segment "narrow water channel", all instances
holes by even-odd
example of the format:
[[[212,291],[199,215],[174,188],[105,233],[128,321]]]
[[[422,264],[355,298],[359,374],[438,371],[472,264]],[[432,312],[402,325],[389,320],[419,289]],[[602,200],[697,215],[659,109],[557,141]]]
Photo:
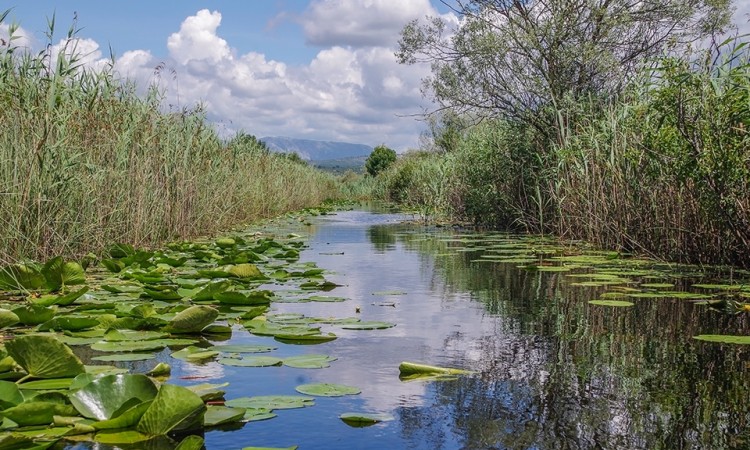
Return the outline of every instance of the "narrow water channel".
[[[530,271],[512,263],[482,262],[486,240],[507,242],[507,237],[430,229],[400,223],[402,216],[354,211],[319,218],[309,228],[309,245],[300,258],[326,269],[326,279],[342,285],[329,293],[349,299],[340,303],[274,303],[274,312],[323,317],[351,317],[396,323],[395,327],[383,330],[336,330],[337,340],[313,346],[281,346],[279,354],[323,353],[338,358],[330,368],[315,370],[284,367],[254,368],[221,366],[215,363],[183,368],[184,373],[229,381],[226,398],[271,394],[294,394],[296,385],[315,382],[338,383],[360,387],[361,395],[332,398],[317,398],[315,407],[280,411],[273,420],[249,423],[237,429],[206,432],[207,449],[234,449],[246,446],[298,446],[302,449],[710,449],[747,448],[750,401],[749,352],[742,346],[696,341],[693,335],[713,333],[748,334],[746,315],[722,315],[686,299],[636,298],[634,307],[618,308],[588,304],[600,294],[603,287],[574,285],[575,278],[560,272]],[[469,369],[477,374],[446,381],[399,381],[398,365],[402,360]],[[387,413],[395,419],[365,428],[352,428],[337,418],[344,412]],[[232,343],[273,343],[272,339],[235,332]]]

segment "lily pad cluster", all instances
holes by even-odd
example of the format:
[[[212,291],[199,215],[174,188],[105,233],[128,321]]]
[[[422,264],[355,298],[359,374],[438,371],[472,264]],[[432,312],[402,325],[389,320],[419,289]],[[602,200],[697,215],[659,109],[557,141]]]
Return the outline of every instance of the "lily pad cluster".
[[[169,383],[170,366],[162,362],[147,373],[135,373],[107,364],[151,360],[166,348],[173,359],[191,364],[218,363],[239,368],[277,366],[305,369],[327,368],[337,357],[318,353],[279,357],[272,355],[277,346],[235,343],[213,346],[207,339],[228,339],[239,325],[254,335],[271,337],[283,344],[315,344],[337,339],[333,332],[321,330],[322,326],[368,330],[388,328],[396,324],[362,321],[358,318],[308,317],[297,314],[269,314],[270,308],[275,301],[340,302],[348,299],[322,294],[338,286],[324,278],[325,271],[310,263],[298,262],[303,242],[296,234],[283,238],[237,234],[212,241],[170,244],[165,250],[153,251],[118,243],[94,266],[91,256],[80,262],[54,258],[45,264],[21,263],[0,269],[0,327],[7,338],[0,342],[0,448],[46,448],[59,439],[90,441],[116,445],[147,446],[146,441],[161,441],[171,448],[201,448],[203,440],[190,435],[179,443],[172,439],[211,427],[274,418],[275,410],[314,405],[314,396],[355,395],[359,388],[330,384],[300,386],[305,396],[264,396],[224,400],[224,384],[180,386]]]

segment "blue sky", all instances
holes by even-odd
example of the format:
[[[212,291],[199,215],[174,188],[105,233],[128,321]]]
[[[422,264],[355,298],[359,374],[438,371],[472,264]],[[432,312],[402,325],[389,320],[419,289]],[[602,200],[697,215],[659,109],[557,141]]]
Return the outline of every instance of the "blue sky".
[[[259,137],[279,136],[391,146],[399,151],[418,147],[425,126],[416,116],[435,107],[421,94],[422,80],[431,73],[427,65],[400,66],[394,57],[400,30],[408,21],[438,15],[455,26],[459,19],[440,0],[261,0],[247,1],[149,0],[112,1],[12,0],[0,9],[13,8],[7,21],[21,24],[19,44],[37,51],[46,45],[47,18],[55,14],[58,28],[51,43],[58,48],[76,13],[78,18],[78,49],[87,55],[87,63],[93,67],[106,65],[110,45],[117,59],[115,70],[122,76],[136,81],[142,89],[155,82],[166,92],[165,107],[184,108],[201,103],[221,134],[229,136],[241,130]],[[750,32],[746,16],[750,11],[750,0],[735,0],[735,22]],[[7,33],[7,24],[0,24],[0,37]],[[166,68],[155,76],[157,65]]]

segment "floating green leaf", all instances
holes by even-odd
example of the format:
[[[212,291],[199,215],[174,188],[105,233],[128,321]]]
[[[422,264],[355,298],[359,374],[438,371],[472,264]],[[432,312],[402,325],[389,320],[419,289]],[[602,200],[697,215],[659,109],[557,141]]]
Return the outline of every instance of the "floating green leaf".
[[[145,375],[135,374],[120,374],[105,376],[94,380],[85,386],[69,395],[70,401],[82,416],[98,420],[107,420],[115,417],[115,413],[121,410],[123,406],[134,399],[139,403],[153,399],[157,393],[157,388],[153,381]]]
[[[37,267],[30,264],[16,264],[4,268],[0,270],[0,289],[5,290],[36,290],[42,287],[45,283],[45,278]]]
[[[604,306],[617,307],[629,307],[634,306],[634,303],[626,301],[618,300],[592,300],[587,303],[594,305]]]
[[[20,404],[2,411],[3,416],[22,426],[48,425],[52,423],[54,416],[71,416],[76,415],[76,411],[72,406],[56,402],[40,401],[31,400]]]
[[[326,355],[318,354],[308,354],[289,357],[283,360],[283,365],[294,368],[315,369],[326,368],[330,366],[330,362],[335,361],[337,358]]]
[[[20,319],[17,314],[9,310],[4,309],[0,309],[0,328],[2,328],[14,325],[20,322]]]
[[[694,339],[708,342],[723,343],[733,344],[746,345],[750,344],[750,336],[744,335],[699,335],[694,337]]]
[[[314,398],[305,396],[291,395],[292,396],[281,395],[277,396],[265,396],[243,397],[226,401],[224,405],[237,408],[249,408],[273,410],[284,409],[293,409],[306,407],[314,405]]]
[[[340,419],[348,425],[355,427],[364,427],[373,425],[381,422],[394,420],[394,417],[388,414],[355,413],[344,413],[339,416]]]
[[[25,325],[37,325],[45,322],[53,318],[57,311],[57,306],[47,307],[41,305],[29,304],[12,309],[13,311],[18,317],[21,323]]]
[[[345,329],[354,330],[366,330],[385,329],[393,327],[397,325],[388,322],[374,321],[362,321],[355,323],[349,323],[341,325],[341,328]]]
[[[19,336],[6,343],[7,353],[32,377],[39,378],[54,378],[73,377],[85,371],[83,364],[68,346],[53,337],[38,335]]]
[[[242,358],[223,358],[218,361],[220,364],[225,365],[243,367],[264,367],[277,366],[282,364],[282,360],[279,358],[267,356],[250,356]]]
[[[246,410],[243,408],[234,408],[222,406],[208,406],[204,418],[203,425],[207,427],[217,426],[228,423],[236,422],[243,420]]]
[[[51,291],[56,291],[69,285],[77,285],[84,284],[86,280],[84,271],[80,264],[74,261],[64,261],[62,257],[58,256],[48,261],[44,266],[41,271],[46,281],[46,285]]]
[[[194,305],[178,313],[169,323],[165,330],[174,333],[195,333],[199,332],[205,327],[215,321],[219,315],[219,311],[209,306],[203,305]]]
[[[294,389],[299,393],[307,395],[318,396],[333,397],[349,395],[355,395],[361,393],[361,389],[354,387],[345,385],[328,383],[315,383],[313,384],[306,384],[298,386]]]
[[[213,358],[219,354],[219,352],[214,350],[206,349],[194,346],[189,346],[182,349],[171,354],[172,357],[188,361],[199,361]]]
[[[183,387],[169,384],[163,384],[150,407],[146,411],[137,426],[137,431],[152,435],[164,435],[170,432],[192,429],[202,424],[206,406],[198,395]]]
[[[99,351],[120,353],[118,352],[142,352],[162,349],[168,346],[183,346],[196,344],[198,341],[191,339],[155,339],[157,340],[139,341],[128,341],[116,342],[100,341],[91,345],[91,349]]]
[[[139,361],[155,359],[155,354],[151,353],[128,353],[126,354],[105,355],[101,356],[94,357],[90,358],[95,361],[114,362]]]

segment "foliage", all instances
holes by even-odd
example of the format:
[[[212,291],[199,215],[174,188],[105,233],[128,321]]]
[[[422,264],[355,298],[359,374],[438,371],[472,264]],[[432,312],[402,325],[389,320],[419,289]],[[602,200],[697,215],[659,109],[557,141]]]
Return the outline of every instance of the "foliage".
[[[368,174],[374,177],[376,176],[385,170],[396,161],[397,155],[395,151],[383,145],[378,145],[373,151],[366,160],[365,166]]]
[[[66,36],[60,52],[53,55],[54,20],[50,22],[49,44],[37,53],[15,46],[17,25],[9,24],[10,42],[0,47],[0,192],[0,260],[3,264],[27,258],[43,260],[55,255],[77,256],[100,251],[110,242],[125,241],[140,246],[215,232],[253,220],[319,204],[325,199],[338,196],[338,183],[333,177],[267,151],[265,145],[252,135],[241,133],[225,143],[207,121],[201,106],[176,110],[162,105],[162,93],[152,85],[143,96],[134,84],[118,78],[110,66],[95,69],[85,65],[73,26]]]
[[[461,24],[451,29],[445,20],[438,17],[428,18],[427,22],[412,21],[403,29],[397,56],[401,63],[427,62],[432,64],[432,76],[425,80],[426,87],[441,107],[464,113],[470,112],[486,117],[502,117],[520,121],[535,127],[538,133],[560,142],[569,120],[568,104],[592,96],[607,98],[619,92],[644,60],[658,54],[670,45],[698,39],[725,26],[729,18],[729,0],[702,1],[652,0],[642,2],[589,0],[576,1],[472,0],[456,2],[456,12],[462,17]]]

